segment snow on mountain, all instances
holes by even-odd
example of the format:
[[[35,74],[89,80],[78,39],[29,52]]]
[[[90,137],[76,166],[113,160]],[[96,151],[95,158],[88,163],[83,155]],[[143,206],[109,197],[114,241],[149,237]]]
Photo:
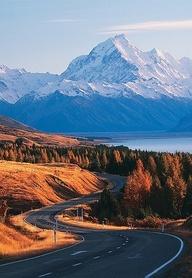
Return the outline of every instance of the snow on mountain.
[[[32,91],[38,90],[39,88],[43,86],[49,82],[53,82],[57,80],[58,76],[53,74],[47,73],[32,73],[28,72],[24,69],[11,69],[4,65],[0,65],[0,99],[4,100],[11,103],[14,103],[19,99]]]
[[[88,54],[76,58],[60,76],[47,73],[30,73],[23,69],[10,69],[5,66],[0,66],[0,114],[8,115],[27,124],[39,129],[58,132],[89,131],[134,131],[169,130],[174,128],[187,115],[192,115],[192,62],[189,58],[175,59],[170,54],[154,48],[150,51],[142,51],[130,44],[124,35],[118,35],[99,44]]]
[[[61,79],[84,80],[90,82],[106,82],[119,83],[131,81],[137,79],[138,75],[138,68],[133,63],[129,63],[115,45],[113,39],[109,39],[102,43],[101,43],[92,50],[89,55],[81,56],[73,61],[72,62],[67,69],[61,76]]]
[[[132,97],[139,95],[145,98],[158,98],[165,96],[172,98],[177,97],[192,98],[192,61],[188,58],[176,59],[168,53],[155,48],[150,51],[142,51],[131,44],[124,35],[119,35],[110,38],[94,47],[89,54],[78,57],[71,62],[66,70],[60,76],[48,73],[30,73],[23,69],[10,69],[4,65],[0,66],[0,99],[13,103],[17,101],[25,95],[34,95],[34,100],[42,99],[56,92],[68,96],[81,96],[88,97],[92,95],[97,95],[107,97]]]
[[[192,59],[186,58],[188,57],[184,57],[180,59],[181,68],[182,70],[185,74],[187,76],[190,78],[192,78]]]
[[[173,83],[178,79],[184,78],[183,72],[179,72],[180,63],[169,54],[164,53],[157,49],[153,49],[147,52],[142,51],[131,45],[124,35],[118,35],[99,44],[87,55],[81,56],[77,58],[70,64],[65,72],[61,76],[62,79],[80,80],[85,80],[91,82],[103,82],[101,81],[116,83],[122,83],[133,82],[139,79],[146,79],[155,78],[159,80],[159,82]]]

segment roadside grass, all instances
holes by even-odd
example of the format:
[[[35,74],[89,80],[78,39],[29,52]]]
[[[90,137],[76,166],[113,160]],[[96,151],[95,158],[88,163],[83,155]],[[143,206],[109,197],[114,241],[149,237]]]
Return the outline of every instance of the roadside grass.
[[[172,231],[172,233],[178,236],[183,239],[185,245],[183,254],[182,255],[179,259],[173,266],[166,274],[166,277],[171,278],[188,278],[192,277],[192,231],[184,230],[179,230],[177,231]]]
[[[192,224],[192,219],[190,216],[188,219],[174,222],[172,226],[168,227],[168,231],[178,236],[183,239],[185,246],[184,245],[184,250],[182,255],[179,259],[173,266],[166,274],[166,277],[171,278],[187,278],[192,277],[192,227],[191,222]]]
[[[26,213],[21,215],[18,215],[11,218],[9,224],[0,223],[0,232],[1,236],[0,243],[0,258],[2,259],[11,258],[28,255],[34,255],[46,251],[73,244],[78,241],[78,237],[69,233],[63,232],[57,232],[57,244],[54,243],[53,231],[49,230],[44,230],[24,222],[24,217],[26,217]]]
[[[128,227],[122,225],[118,226],[111,224],[105,223],[101,224],[97,222],[99,221],[95,218],[91,220],[89,215],[91,208],[90,209],[90,204],[81,204],[65,210],[65,211],[57,215],[56,217],[60,222],[65,224],[68,225],[73,225],[82,228],[94,229],[99,230],[128,230]],[[83,220],[76,216],[77,207],[78,209],[79,207],[79,212],[83,207],[84,216]]]
[[[118,226],[106,224],[100,224],[89,221],[82,221],[77,218],[79,217],[70,217],[67,215],[58,215],[57,218],[60,222],[65,224],[68,225],[73,225],[82,228],[94,229],[99,230],[128,230],[128,227],[124,226]]]

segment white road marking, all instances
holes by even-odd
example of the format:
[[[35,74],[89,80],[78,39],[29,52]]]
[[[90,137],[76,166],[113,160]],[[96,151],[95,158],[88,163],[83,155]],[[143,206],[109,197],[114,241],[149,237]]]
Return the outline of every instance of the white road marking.
[[[74,264],[71,266],[75,267],[81,265],[82,263],[81,262],[79,263]]]
[[[99,259],[100,257],[101,256],[97,256],[92,259]]]
[[[126,243],[122,243],[123,247],[125,244]]]
[[[128,259],[136,259],[141,258],[141,254],[139,252],[138,254],[131,256],[128,257]]]
[[[175,256],[174,256],[166,262],[160,266],[150,273],[145,276],[145,278],[149,278],[154,276],[153,275],[157,273],[165,267],[176,259],[181,253],[183,249],[184,245],[184,243],[182,239],[174,235],[166,233],[155,232],[151,232],[154,233],[164,235],[166,235],[172,237],[176,239],[180,242],[180,247],[178,251]]]
[[[117,247],[116,248],[116,249],[120,249],[122,247],[119,246]]]
[[[84,250],[80,251],[77,251],[69,255],[73,256],[83,253],[84,253],[88,252]]]
[[[112,253],[111,249],[109,252],[108,250],[108,253]]]
[[[44,277],[52,274],[51,272],[47,273],[37,276],[40,278],[40,277]]]

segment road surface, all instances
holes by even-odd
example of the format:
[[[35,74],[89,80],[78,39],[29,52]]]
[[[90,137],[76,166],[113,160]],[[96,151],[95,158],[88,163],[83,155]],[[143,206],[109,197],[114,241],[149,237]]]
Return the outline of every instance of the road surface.
[[[79,235],[80,241],[79,243],[69,247],[54,251],[31,258],[24,259],[16,262],[5,263],[0,265],[0,278],[39,278],[43,277],[54,278],[114,278],[135,278],[143,277],[147,278],[152,277],[166,277],[165,271],[178,256],[182,253],[183,243],[179,238],[166,234],[141,231],[98,231],[70,226],[66,226],[58,222],[58,230],[64,231],[69,230]],[[31,213],[25,220],[40,227],[48,228],[52,228],[55,222],[54,218],[55,214],[64,209],[82,203],[90,202],[94,199],[99,198],[97,194],[88,197],[84,197],[75,199],[38,210]]]

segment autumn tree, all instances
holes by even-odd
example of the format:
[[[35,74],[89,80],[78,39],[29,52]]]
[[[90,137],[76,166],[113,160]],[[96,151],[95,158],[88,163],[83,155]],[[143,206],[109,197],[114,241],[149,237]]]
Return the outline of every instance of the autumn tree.
[[[182,178],[176,173],[172,176],[169,176],[165,184],[165,199],[164,201],[167,205],[167,216],[173,217],[177,217],[181,216],[181,212],[186,192],[186,184]]]
[[[144,208],[148,207],[148,199],[152,181],[151,177],[148,171],[146,170],[145,169],[141,160],[137,160],[136,167],[132,174],[128,176],[126,184],[124,190],[124,196],[123,196],[125,207],[133,209]]]

